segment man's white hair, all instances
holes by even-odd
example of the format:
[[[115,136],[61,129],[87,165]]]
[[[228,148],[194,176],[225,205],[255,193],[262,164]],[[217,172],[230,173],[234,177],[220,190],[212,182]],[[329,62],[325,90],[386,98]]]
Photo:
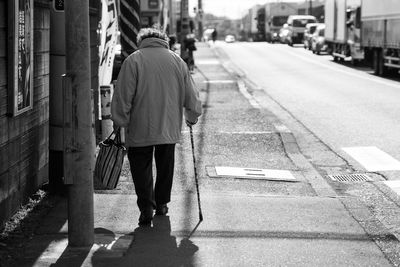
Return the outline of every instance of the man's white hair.
[[[169,39],[166,33],[157,25],[154,26],[150,28],[142,28],[139,32],[137,36],[137,44],[140,45],[141,41],[147,38],[158,38],[164,40],[168,42],[169,40]]]

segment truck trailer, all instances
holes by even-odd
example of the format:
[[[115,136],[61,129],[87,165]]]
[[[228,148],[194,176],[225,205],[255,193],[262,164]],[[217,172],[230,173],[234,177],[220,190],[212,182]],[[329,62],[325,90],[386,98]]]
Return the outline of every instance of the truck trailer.
[[[343,60],[348,57],[351,57],[354,62],[364,59],[364,52],[361,46],[361,16],[360,12],[361,8],[361,0],[326,0],[325,5],[325,42],[328,47],[328,51],[333,57],[335,61],[339,60]]]
[[[325,39],[328,46],[328,50],[332,55],[335,60],[351,57],[352,61],[355,62],[362,60],[373,67],[375,74],[383,76],[391,70],[400,70],[400,0],[384,0],[380,1],[372,0],[326,0],[325,7],[325,22],[326,26],[325,35]]]
[[[265,30],[266,20],[266,11],[264,6],[261,6],[257,11],[257,17],[256,15],[257,25],[257,32],[253,40],[256,41],[266,41],[266,34]]]
[[[257,41],[258,39],[259,34],[258,23],[258,17],[259,13],[258,12],[261,7],[261,5],[255,5],[249,10],[250,24],[250,28],[248,29],[249,33],[250,41]]]
[[[361,35],[361,45],[365,52],[365,59],[373,66],[375,74],[383,76],[390,70],[400,70],[400,1],[398,0],[384,0],[380,1],[372,0],[362,0],[361,11],[361,20],[362,24]]]

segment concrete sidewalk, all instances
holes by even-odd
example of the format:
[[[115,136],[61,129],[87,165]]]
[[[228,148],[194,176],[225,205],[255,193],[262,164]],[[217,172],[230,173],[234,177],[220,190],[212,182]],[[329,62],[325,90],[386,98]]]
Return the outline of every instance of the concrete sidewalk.
[[[240,90],[235,76],[225,70],[211,47],[200,43],[195,55],[197,68],[194,78],[200,90],[205,113],[195,128],[196,155],[198,162],[202,209],[205,221],[199,223],[198,206],[194,182],[191,150],[188,131],[184,130],[182,143],[177,144],[175,178],[169,216],[156,216],[151,227],[137,227],[139,213],[129,171],[126,163],[117,190],[95,192],[95,244],[90,248],[67,248],[67,205],[61,201],[43,221],[34,238],[26,247],[26,255],[19,266],[225,266],[393,266],[377,244],[377,240],[391,237],[384,228],[368,230],[369,216],[368,210],[351,203],[351,199],[337,197],[327,184],[310,175],[311,171],[300,168],[288,156],[285,145],[289,145],[279,130],[280,123],[269,111],[255,108],[251,103],[251,96],[246,97]],[[296,182],[243,179],[231,177],[215,178],[215,166],[228,166],[288,170],[296,177]]]

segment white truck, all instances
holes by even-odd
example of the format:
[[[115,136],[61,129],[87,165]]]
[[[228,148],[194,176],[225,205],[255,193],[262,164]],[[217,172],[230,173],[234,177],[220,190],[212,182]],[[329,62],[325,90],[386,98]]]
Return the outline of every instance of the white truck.
[[[400,0],[383,0],[379,1],[373,0],[362,0],[361,11],[361,20],[362,24],[361,35],[361,45],[365,52],[365,59],[373,66],[374,72],[378,75],[383,76],[390,70],[400,70]]]
[[[265,37],[266,41],[271,42],[279,41],[279,32],[283,25],[287,22],[287,18],[291,15],[297,14],[297,7],[294,3],[276,2],[278,3],[272,2],[274,3],[269,3],[265,4]]]
[[[326,0],[325,5],[325,42],[328,47],[328,51],[333,57],[335,61],[342,60],[350,56],[354,63],[364,59],[364,52],[361,46],[361,16],[360,12],[361,6],[361,0]]]

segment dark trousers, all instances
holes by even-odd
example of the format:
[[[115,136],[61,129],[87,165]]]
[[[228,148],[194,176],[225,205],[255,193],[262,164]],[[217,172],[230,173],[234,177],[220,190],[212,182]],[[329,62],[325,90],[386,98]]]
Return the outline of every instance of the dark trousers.
[[[130,147],[128,150],[128,157],[136,193],[137,195],[137,203],[140,210],[143,211],[147,209],[155,208],[157,205],[169,203],[170,199],[173,179],[174,165],[174,160],[175,144],[161,144],[163,145],[158,145],[142,147]],[[156,182],[153,189],[153,170],[152,172],[153,152],[156,165],[157,174],[156,177]]]

